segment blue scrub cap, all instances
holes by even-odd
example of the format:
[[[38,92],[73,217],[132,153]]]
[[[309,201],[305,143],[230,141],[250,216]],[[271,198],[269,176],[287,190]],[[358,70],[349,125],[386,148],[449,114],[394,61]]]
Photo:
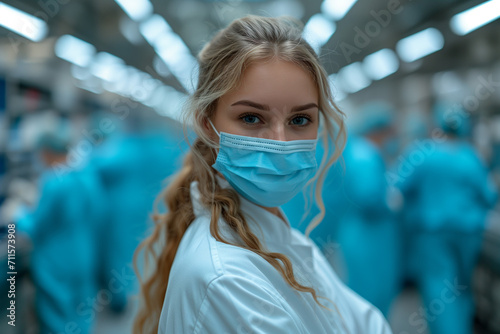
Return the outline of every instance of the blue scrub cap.
[[[70,142],[64,135],[56,133],[44,133],[38,138],[36,146],[38,150],[45,150],[58,153],[63,154],[67,153]]]
[[[437,124],[445,133],[452,134],[460,137],[464,137],[469,135],[471,126],[470,121],[470,114],[465,110],[461,104],[457,103],[452,103],[448,101],[439,101],[435,103],[433,109],[434,117]]]
[[[359,121],[355,128],[355,132],[360,135],[363,135],[385,129],[391,126],[393,119],[395,115],[395,110],[388,103],[381,101],[376,101],[368,103],[361,107],[359,111]]]

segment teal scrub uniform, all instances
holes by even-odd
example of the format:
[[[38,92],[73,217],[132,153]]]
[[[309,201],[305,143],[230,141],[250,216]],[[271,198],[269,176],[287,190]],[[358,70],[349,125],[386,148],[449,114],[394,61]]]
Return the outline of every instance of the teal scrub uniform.
[[[94,316],[92,312],[94,305],[88,301],[95,300],[97,289],[96,273],[99,254],[99,226],[101,222],[103,193],[93,171],[86,169],[68,171],[57,175],[52,171],[46,171],[41,178],[41,193],[37,208],[31,213],[21,218],[25,231],[32,239],[33,249],[31,256],[30,270],[35,289],[35,308],[39,322],[41,334],[64,333],[70,330],[81,333],[91,333]]]
[[[153,210],[155,199],[166,185],[165,180],[177,170],[181,163],[182,149],[178,144],[183,138],[170,138],[162,133],[140,133],[122,134],[109,138],[92,158],[91,163],[98,172],[99,178],[106,192],[106,222],[102,230],[105,242],[103,250],[99,272],[101,284],[104,288],[108,288],[111,282],[117,281],[117,276],[122,276],[126,278],[118,280],[119,284],[112,291],[113,295],[109,306],[116,311],[122,311],[127,305],[128,296],[137,292],[138,285],[133,268],[133,254],[139,243],[146,238],[148,231],[149,217]]]
[[[487,172],[472,146],[463,140],[449,139],[440,143],[435,143],[434,149],[428,151],[418,165],[405,167],[408,172],[399,184],[405,199],[404,213],[407,244],[407,276],[415,281],[422,294],[423,302],[423,311],[410,320],[417,326],[427,321],[431,333],[450,333],[467,334],[472,333],[474,309],[471,281],[474,268],[480,251],[482,235],[485,225],[486,214],[496,201],[496,192],[488,178]],[[418,147],[410,147],[405,155],[404,163],[408,164],[417,161]]]

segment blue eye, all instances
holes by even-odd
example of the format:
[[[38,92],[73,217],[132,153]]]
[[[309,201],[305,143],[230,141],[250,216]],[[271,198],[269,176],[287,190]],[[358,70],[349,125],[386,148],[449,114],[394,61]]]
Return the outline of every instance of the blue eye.
[[[253,115],[245,115],[240,118],[246,123],[251,124],[255,124],[259,122],[260,122],[260,120],[257,116]]]
[[[298,116],[291,120],[292,125],[303,126],[307,125],[309,123],[309,119],[303,116]]]

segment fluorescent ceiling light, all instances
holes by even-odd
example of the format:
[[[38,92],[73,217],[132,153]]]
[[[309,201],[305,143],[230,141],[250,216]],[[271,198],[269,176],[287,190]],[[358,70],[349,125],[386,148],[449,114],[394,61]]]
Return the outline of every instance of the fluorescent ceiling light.
[[[136,21],[140,21],[150,16],[153,12],[153,6],[149,0],[114,0],[125,12],[130,18]]]
[[[82,67],[86,67],[91,61],[96,51],[94,46],[75,37],[70,35],[62,35],[57,41],[55,45],[55,52],[56,56],[65,60],[72,63]]]
[[[43,20],[0,2],[0,25],[34,42],[39,42],[47,36],[48,30],[47,24]]]
[[[140,24],[139,29],[144,38],[148,41],[148,43],[155,47],[159,38],[170,32],[173,32],[171,28],[163,17],[157,14],[155,14],[150,18],[146,21]]]
[[[81,67],[74,64],[71,67],[71,73],[74,78],[78,80],[87,80],[91,75],[88,69],[88,68]]]
[[[328,80],[330,85],[331,93],[335,101],[340,101],[344,100],[347,96],[347,95],[344,91],[337,87],[338,85],[337,86],[338,81],[337,74],[333,74],[329,75]]]
[[[460,13],[452,17],[450,21],[450,26],[453,32],[459,35],[464,35],[469,33],[499,18],[500,16],[500,0],[492,0],[483,3]]]
[[[399,66],[399,61],[396,55],[392,50],[388,49],[383,49],[371,54],[367,56],[363,61],[363,67],[365,72],[371,79],[375,80],[379,80],[388,76],[394,73],[398,70]]]
[[[96,94],[102,94],[104,91],[100,84],[100,81],[94,77],[89,77],[88,79],[78,82],[75,83],[76,86],[83,89],[93,93]]]
[[[77,87],[85,90],[98,95],[101,94],[102,94],[103,91],[97,87],[92,86],[86,83],[75,83],[76,88]]]
[[[119,27],[121,32],[124,36],[131,44],[136,45],[140,45],[143,41],[137,25],[135,21],[131,20],[128,16],[123,16],[120,18]]]
[[[171,72],[189,93],[194,91],[193,86],[196,86],[196,82],[197,78],[192,76],[193,73],[197,73],[197,68],[198,64],[195,58],[191,55],[187,53],[177,53],[172,50],[165,49],[161,50],[157,50],[159,56],[165,63],[168,67]]]
[[[444,45],[444,38],[440,31],[434,28],[428,28],[426,29],[399,41],[396,46],[397,52],[402,60],[408,62],[412,62],[428,55],[442,49]]]
[[[127,97],[144,104],[149,100],[152,94],[158,87],[162,85],[161,81],[155,79],[150,75],[131,66],[125,66],[126,78],[125,82],[121,81],[117,81],[109,87],[115,92],[123,96]]]
[[[148,20],[140,24],[139,28],[141,33],[148,42],[154,49],[159,58],[164,62],[168,69],[177,79],[188,92],[193,92],[193,82],[197,80],[192,77],[193,72],[197,67],[197,62],[191,53],[189,49],[181,37],[174,32],[166,21],[162,16],[155,14]]]
[[[318,54],[321,46],[325,44],[330,38],[334,34],[336,27],[335,23],[322,14],[314,14],[308,21],[304,28],[303,32],[303,36],[314,49]]]
[[[148,40],[155,50],[157,54],[166,65],[169,71],[174,75],[187,91],[192,92],[193,90],[193,82],[191,73],[197,68],[197,62],[180,36],[173,32],[165,21],[165,25],[157,23],[150,23],[144,27],[141,30]],[[165,32],[161,34],[153,35],[154,29],[147,28],[149,24],[151,24],[151,27],[156,25]],[[169,30],[165,30],[167,26]]]
[[[155,110],[159,115],[169,117],[175,120],[182,121],[182,113],[179,112],[183,107],[187,99],[187,95],[177,91],[171,87],[165,86],[165,87],[157,91],[160,96],[160,103],[157,104]],[[161,100],[161,96],[163,96],[163,100]]]
[[[162,37],[154,47],[157,53],[165,62],[169,66],[173,66],[183,61],[183,60],[187,55],[191,55],[189,50],[182,39],[178,35],[174,33],[170,33],[162,36]]]
[[[172,74],[171,73],[168,67],[162,59],[157,55],[154,59],[153,62],[153,66],[155,70],[160,76],[165,77],[167,77]]]
[[[360,62],[356,62],[342,68],[339,72],[337,76],[339,80],[339,87],[346,92],[350,93],[354,93],[367,87],[371,84],[371,80],[365,75],[362,68],[362,64]]]
[[[358,0],[325,0],[321,6],[321,11],[332,18],[334,20],[338,21],[342,19],[357,1]]]
[[[90,66],[90,72],[95,76],[103,80],[110,82],[115,81],[116,78],[119,77],[120,71],[123,71],[123,67],[125,66],[125,62],[121,59],[109,53],[105,52],[99,52],[94,58]]]

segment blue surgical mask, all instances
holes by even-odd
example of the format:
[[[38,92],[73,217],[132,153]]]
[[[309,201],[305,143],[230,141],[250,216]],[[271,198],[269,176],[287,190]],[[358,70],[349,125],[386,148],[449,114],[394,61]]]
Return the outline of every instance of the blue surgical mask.
[[[285,204],[301,191],[309,180],[314,176],[317,170],[317,163],[315,154],[317,139],[309,140],[279,141],[268,139],[236,135],[217,131],[210,120],[210,123],[220,138],[220,146],[217,158],[213,168],[220,172],[237,192],[248,200],[265,207],[275,207]]]

